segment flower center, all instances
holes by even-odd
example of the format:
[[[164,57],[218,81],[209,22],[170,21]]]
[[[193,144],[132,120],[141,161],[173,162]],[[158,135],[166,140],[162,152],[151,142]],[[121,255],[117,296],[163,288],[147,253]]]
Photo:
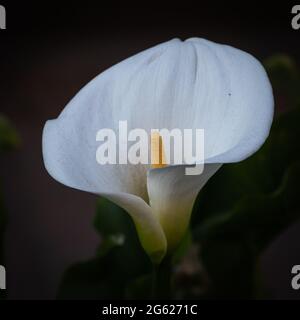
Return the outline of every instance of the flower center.
[[[162,168],[167,166],[167,162],[166,161],[164,148],[163,141],[162,137],[159,132],[152,132],[151,135],[151,167],[154,168]]]

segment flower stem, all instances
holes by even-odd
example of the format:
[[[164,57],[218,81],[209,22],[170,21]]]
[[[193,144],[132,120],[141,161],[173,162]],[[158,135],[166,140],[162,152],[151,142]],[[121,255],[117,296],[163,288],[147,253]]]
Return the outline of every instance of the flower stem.
[[[159,265],[157,265],[153,264],[152,281],[152,298],[155,299],[169,299],[171,296],[171,256],[166,256]]]

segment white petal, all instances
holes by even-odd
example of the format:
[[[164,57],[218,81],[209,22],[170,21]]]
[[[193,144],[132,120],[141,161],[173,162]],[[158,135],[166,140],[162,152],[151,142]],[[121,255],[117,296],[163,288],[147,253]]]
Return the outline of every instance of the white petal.
[[[148,172],[147,182],[150,204],[151,207],[154,213],[158,218],[166,235],[168,250],[172,251],[178,244],[187,230],[194,202],[199,192],[212,175],[220,168],[221,164],[205,164],[203,173],[200,175],[185,175],[185,166],[171,166],[159,169],[153,169]]]

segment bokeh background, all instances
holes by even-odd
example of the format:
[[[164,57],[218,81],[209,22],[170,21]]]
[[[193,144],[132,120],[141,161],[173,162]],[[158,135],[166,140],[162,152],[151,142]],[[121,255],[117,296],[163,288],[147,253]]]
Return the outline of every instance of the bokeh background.
[[[106,68],[142,50],[172,38],[204,37],[210,40],[235,46],[252,54],[262,61],[277,53],[287,54],[300,66],[300,32],[291,28],[291,12],[292,4],[269,2],[264,5],[260,2],[210,4],[206,1],[186,2],[180,4],[149,1],[137,4],[111,2],[107,4],[87,1],[78,3],[12,1],[2,3],[7,9],[7,30],[0,30],[0,110],[11,122],[19,134],[20,142],[16,149],[1,156],[0,163],[1,184],[6,212],[7,222],[4,241],[4,259],[7,270],[8,299],[54,299],[64,270],[74,263],[92,258],[99,243],[99,236],[91,223],[95,214],[96,196],[67,188],[52,179],[44,169],[41,151],[41,136],[43,125],[47,119],[55,118],[67,103],[81,87]],[[279,299],[300,298],[300,293],[291,289],[291,266],[300,263],[300,223],[296,222],[275,239],[266,249],[261,260],[262,279],[272,298]],[[284,103],[276,99],[276,108],[284,108]]]

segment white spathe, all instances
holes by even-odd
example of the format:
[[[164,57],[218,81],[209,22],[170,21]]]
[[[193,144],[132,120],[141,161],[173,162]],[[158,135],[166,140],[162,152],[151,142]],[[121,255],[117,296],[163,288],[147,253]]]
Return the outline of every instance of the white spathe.
[[[51,176],[67,186],[105,196],[124,208],[132,217],[137,229],[143,247],[154,261],[159,262],[167,251],[175,248],[186,230],[195,198],[208,179],[217,171],[221,164],[240,161],[246,158],[258,150],[268,136],[273,117],[273,100],[272,89],[265,71],[260,63],[251,55],[229,46],[217,44],[200,38],[194,38],[183,41],[176,39],[161,44],[137,54],[106,70],[85,86],[68,104],[57,119],[46,122],[43,133],[43,154],[45,165]],[[95,139],[97,131],[103,128],[118,129],[118,122],[127,119],[129,129],[142,128],[148,132],[152,129],[200,129],[205,129],[205,162],[203,175],[185,176],[183,166],[173,166],[151,170],[147,165],[98,165],[95,156],[99,144]]]

